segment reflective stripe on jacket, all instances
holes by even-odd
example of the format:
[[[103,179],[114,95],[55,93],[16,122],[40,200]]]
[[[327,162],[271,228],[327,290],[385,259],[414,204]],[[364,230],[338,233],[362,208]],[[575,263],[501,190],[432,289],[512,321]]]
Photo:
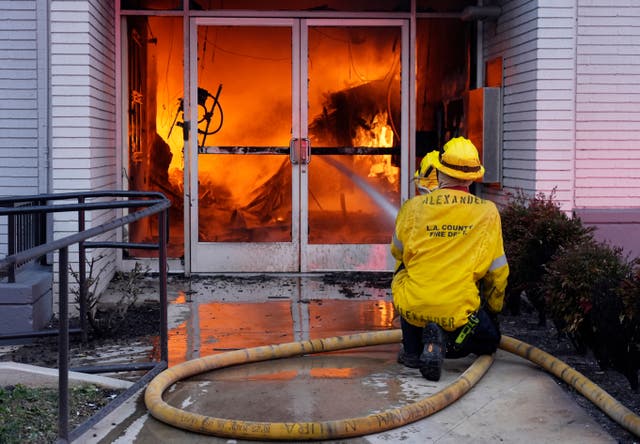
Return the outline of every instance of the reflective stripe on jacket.
[[[434,321],[450,332],[465,324],[470,313],[477,311],[480,305],[480,287],[489,312],[500,312],[502,308],[509,269],[504,253],[500,216],[494,203],[477,197],[464,191],[452,189],[439,189],[429,194],[417,196],[405,202],[398,213],[391,251],[395,259],[405,267],[397,272],[392,283],[394,306],[408,322],[417,326],[424,326],[426,322]]]

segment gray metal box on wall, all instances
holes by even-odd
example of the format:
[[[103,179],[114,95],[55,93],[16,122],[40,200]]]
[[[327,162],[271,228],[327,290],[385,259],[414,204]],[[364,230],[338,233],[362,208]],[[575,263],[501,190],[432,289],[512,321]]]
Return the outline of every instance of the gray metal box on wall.
[[[481,183],[487,183],[500,184],[502,179],[502,151],[501,106],[501,88],[495,87],[485,87],[468,91],[465,97],[465,127],[467,136],[474,144],[479,152],[481,161],[486,170]]]

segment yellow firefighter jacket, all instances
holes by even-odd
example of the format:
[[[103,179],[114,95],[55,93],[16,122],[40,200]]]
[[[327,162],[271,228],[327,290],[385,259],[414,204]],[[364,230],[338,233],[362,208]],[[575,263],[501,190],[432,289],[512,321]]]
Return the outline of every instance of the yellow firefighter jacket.
[[[404,203],[397,216],[391,251],[401,267],[392,281],[392,292],[395,307],[408,322],[416,326],[423,326],[428,322],[436,322],[446,330],[452,331],[467,323],[468,316],[480,308],[480,290],[489,312],[501,312],[509,269],[504,252],[500,216],[494,203],[477,197],[465,191],[445,188],[437,190],[429,194],[417,196]]]

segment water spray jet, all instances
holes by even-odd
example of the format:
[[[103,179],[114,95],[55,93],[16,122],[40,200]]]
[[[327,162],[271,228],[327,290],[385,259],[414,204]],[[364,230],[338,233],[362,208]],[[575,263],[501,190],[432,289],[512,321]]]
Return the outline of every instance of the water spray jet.
[[[323,156],[321,159],[332,166],[351,180],[358,186],[383,210],[390,220],[395,221],[398,210],[389,200],[372,186],[351,170],[336,160],[329,157]]]

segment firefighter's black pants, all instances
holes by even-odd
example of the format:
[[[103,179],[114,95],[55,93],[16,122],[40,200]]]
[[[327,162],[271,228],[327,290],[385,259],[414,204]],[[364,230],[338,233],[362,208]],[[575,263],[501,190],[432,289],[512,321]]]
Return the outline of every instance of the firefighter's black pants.
[[[480,320],[472,335],[467,336],[465,341],[459,349],[454,348],[454,343],[462,327],[451,332],[445,331],[446,343],[446,358],[458,358],[466,356],[472,353],[476,355],[493,354],[496,350],[500,341],[500,332],[497,320],[488,313],[485,308],[481,308],[476,315]],[[404,318],[401,318],[401,326],[403,337],[402,341],[405,353],[413,355],[422,353],[424,346],[422,339],[422,327],[418,327],[408,323]]]

